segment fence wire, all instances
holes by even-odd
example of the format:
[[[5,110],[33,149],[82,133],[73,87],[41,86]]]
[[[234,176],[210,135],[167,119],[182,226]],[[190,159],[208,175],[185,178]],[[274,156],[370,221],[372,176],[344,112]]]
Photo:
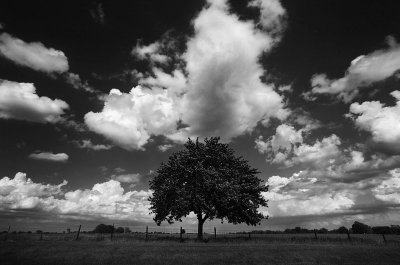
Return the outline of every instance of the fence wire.
[[[180,227],[168,227],[149,226],[145,227],[140,227],[130,228],[130,232],[119,233],[115,232],[111,233],[96,233],[89,231],[85,231],[83,227],[79,232],[78,228],[73,231],[69,229],[61,233],[47,232],[41,230],[25,232],[5,229],[0,233],[0,240],[7,241],[27,241],[31,240],[44,241],[113,241],[117,242],[126,241],[172,241],[183,242],[196,240],[198,236],[197,229]],[[218,242],[231,241],[247,241],[277,243],[287,242],[296,243],[333,243],[372,244],[376,244],[380,245],[393,244],[400,245],[400,235],[390,234],[331,234],[303,233],[299,234],[293,233],[253,231],[239,231],[235,230],[211,228],[205,228],[202,235],[202,240],[207,242],[212,241]]]

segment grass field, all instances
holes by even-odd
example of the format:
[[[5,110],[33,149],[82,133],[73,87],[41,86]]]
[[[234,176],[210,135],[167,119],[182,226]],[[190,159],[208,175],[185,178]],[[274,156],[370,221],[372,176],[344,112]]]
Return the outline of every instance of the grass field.
[[[4,265],[13,264],[28,264],[32,265],[61,264],[69,265],[76,264],[114,264],[118,265],[129,264],[227,264],[231,265],[240,264],[366,264],[400,264],[400,249],[399,244],[374,244],[315,241],[304,242],[298,241],[293,243],[282,241],[281,242],[256,240],[241,240],[211,241],[207,243],[191,241],[189,240],[183,243],[169,240],[159,241],[147,241],[139,240],[93,241],[89,240],[73,241],[45,240],[41,241],[33,240],[9,240],[0,242],[0,264]]]
[[[217,234],[217,241],[221,242],[229,242],[236,241],[240,242],[248,240],[267,243],[290,243],[325,244],[358,244],[381,245],[385,244],[383,236],[379,234],[351,234],[351,243],[346,234],[317,234],[317,240],[312,232],[307,234],[251,234],[249,239],[249,234]],[[42,235],[33,233],[33,234],[22,233],[20,234],[4,234],[0,235],[0,241],[4,241],[8,239],[10,241],[40,241],[41,237],[45,241],[74,241],[76,238],[76,233],[65,234],[59,233],[46,233]],[[113,233],[113,241],[145,241],[145,233],[133,233],[121,234]],[[148,236],[149,241],[179,241],[180,234],[176,233],[161,234],[159,233],[149,233]],[[81,233],[79,236],[79,241],[111,241],[111,235],[107,234]],[[386,244],[396,244],[400,246],[400,235],[385,235]],[[198,235],[194,233],[189,233],[182,236],[185,241],[193,241]],[[214,241],[214,234],[204,234],[204,238],[210,241]]]

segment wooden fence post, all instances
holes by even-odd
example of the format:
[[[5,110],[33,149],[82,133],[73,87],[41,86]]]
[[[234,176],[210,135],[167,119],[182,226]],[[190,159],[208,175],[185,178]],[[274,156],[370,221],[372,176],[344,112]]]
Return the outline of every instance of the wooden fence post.
[[[146,226],[145,240],[147,243],[148,239],[148,226]]]
[[[76,240],[79,240],[80,230],[81,230],[81,226],[80,224],[77,232]]]
[[[348,240],[351,241],[351,239],[349,231],[347,229],[346,233],[347,233]]]
[[[215,226],[214,228],[214,239],[216,240],[217,239],[216,228]]]
[[[182,227],[180,227],[180,242],[183,242],[182,234],[183,230],[182,232]]]
[[[316,228],[315,230],[314,228],[314,233],[316,241],[318,239],[317,234]]]
[[[248,232],[248,239],[251,239],[251,232]]]
[[[382,235],[385,245],[387,242],[387,241],[383,232]]]
[[[10,232],[10,224],[7,231],[7,232],[5,236],[5,241],[7,241],[9,232]]]
[[[112,228],[110,237],[111,239],[111,241],[114,235],[114,225],[113,223],[113,228]]]
[[[40,241],[41,240],[42,242],[43,238],[43,231],[41,231]]]

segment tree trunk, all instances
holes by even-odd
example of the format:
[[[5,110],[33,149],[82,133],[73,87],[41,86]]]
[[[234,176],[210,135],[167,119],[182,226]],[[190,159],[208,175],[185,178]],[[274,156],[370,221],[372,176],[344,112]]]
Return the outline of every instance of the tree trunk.
[[[198,219],[198,233],[197,238],[198,240],[202,240],[203,238],[203,226],[204,222],[201,217],[199,218]]]

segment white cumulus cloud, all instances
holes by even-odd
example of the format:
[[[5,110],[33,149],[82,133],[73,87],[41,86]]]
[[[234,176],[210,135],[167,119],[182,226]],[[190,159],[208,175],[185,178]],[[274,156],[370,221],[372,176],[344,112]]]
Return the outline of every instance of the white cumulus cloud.
[[[400,146],[400,91],[395,90],[391,94],[396,100],[396,105],[392,106],[386,106],[382,103],[378,101],[367,101],[360,104],[356,103],[351,104],[350,109],[350,113],[348,116],[353,118],[357,126],[361,129],[370,132],[374,141],[378,142],[382,142],[391,146]]]
[[[249,6],[260,7],[260,22],[264,29],[271,31],[274,33],[281,33],[285,25],[284,20],[286,12],[278,0],[254,0],[249,3]]]
[[[85,122],[91,130],[103,135],[118,145],[128,150],[142,149],[152,135],[163,135],[174,141],[182,141],[192,136],[219,136],[224,140],[228,140],[253,130],[259,122],[266,124],[271,117],[282,119],[287,118],[288,112],[284,107],[283,98],[274,91],[275,85],[262,83],[260,77],[264,74],[264,70],[258,62],[261,55],[271,49],[276,41],[275,37],[267,32],[257,29],[253,21],[243,21],[228,11],[227,1],[209,1],[210,5],[204,8],[193,21],[194,35],[188,40],[186,52],[179,57],[184,63],[184,69],[177,68],[170,74],[154,67],[154,76],[139,80],[140,86],[133,88],[129,94],[114,90],[106,98],[103,110],[97,113],[89,112],[85,117]],[[146,56],[157,50],[157,44],[136,48],[134,52]],[[272,20],[275,28],[280,23]]]
[[[58,185],[35,183],[29,178],[27,178],[25,173],[18,172],[14,178],[3,177],[0,181],[0,209],[41,209],[46,211],[50,211],[57,207],[54,203],[55,196],[62,194],[61,188],[68,183],[65,181]]]
[[[310,145],[306,144],[303,144],[298,147],[294,149],[293,156],[292,160],[287,163],[300,164],[306,164],[312,165],[318,167],[322,167],[331,164],[337,158],[341,155],[341,151],[339,147],[341,144],[340,138],[333,134],[332,136],[326,137],[321,140],[316,140],[314,144]]]
[[[388,178],[384,180],[376,187],[373,190],[374,193],[376,198],[383,201],[395,203],[400,204],[400,168],[398,168],[390,171],[389,172],[389,178]]]
[[[37,152],[29,155],[29,158],[37,160],[43,160],[53,162],[67,162],[69,158],[69,157],[67,154],[63,153],[56,153],[56,154],[48,152]]]
[[[282,164],[288,167],[299,164],[303,166],[323,167],[330,164],[341,155],[341,151],[339,147],[341,144],[339,137],[333,134],[320,140],[315,140],[314,143],[308,144],[304,142],[304,134],[315,127],[307,127],[297,130],[293,126],[286,124],[281,124],[276,129],[275,135],[266,140],[265,141],[261,135],[255,141],[255,147],[259,153],[267,155],[266,161],[270,163]]]
[[[102,112],[96,113],[90,112],[85,115],[85,122],[90,129],[105,136],[116,144],[128,150],[142,149],[152,135],[164,135],[174,132],[176,128],[176,124],[179,119],[179,114],[177,110],[176,103],[169,95],[169,91],[159,88],[150,89],[138,86],[131,90],[130,94],[122,93],[118,90],[112,90],[105,100],[105,104]]]
[[[3,177],[0,181],[0,209],[5,210],[16,210],[20,209],[31,210],[38,210],[44,213],[54,213],[60,216],[73,216],[84,219],[96,219],[100,217],[116,220],[147,221],[151,221],[151,216],[149,213],[149,203],[148,198],[152,193],[149,191],[133,191],[125,192],[119,181],[112,180],[102,183],[95,184],[91,189],[80,189],[66,192],[61,189],[66,185],[66,181],[58,185],[35,183],[23,173],[17,173],[14,178]]]
[[[25,120],[27,121],[43,123],[54,123],[62,120],[61,115],[64,114],[64,110],[68,109],[69,107],[67,103],[59,99],[55,99],[53,100],[47,97],[39,97],[36,93],[36,89],[32,83],[20,83],[0,79],[0,118],[9,119]]]
[[[336,95],[345,102],[349,102],[356,97],[361,89],[379,81],[386,79],[396,73],[400,68],[400,47],[397,43],[395,44],[392,42],[387,49],[378,50],[366,55],[359,56],[353,60],[344,77],[337,79],[329,79],[326,74],[317,74],[312,77],[311,82],[313,88],[311,92],[306,93],[306,97],[313,98],[313,95],[320,94],[325,94]]]
[[[349,209],[355,204],[354,197],[351,192],[345,189],[341,190],[329,189],[328,184],[317,183],[317,179],[307,175],[307,172],[299,172],[294,174],[289,178],[277,176],[273,176],[269,178],[266,184],[270,186],[269,192],[264,193],[264,197],[269,200],[269,207],[268,212],[272,217],[287,216],[312,215],[320,215],[336,213],[342,213]]]
[[[114,180],[110,180],[106,182],[95,184],[92,189],[78,190],[72,191],[65,193],[65,198],[61,200],[57,203],[60,214],[74,214],[81,216],[102,217],[111,219],[124,220],[149,221],[152,219],[149,213],[149,206],[148,197],[152,194],[148,191],[133,191],[125,192],[119,181]]]
[[[52,48],[48,48],[44,46],[41,42],[35,42],[27,43],[22,40],[5,33],[0,34],[0,55],[10,60],[19,65],[25,66],[35,70],[40,71],[47,73],[62,73],[68,71],[69,67],[68,60],[63,52]]]
[[[303,138],[302,134],[304,130],[297,130],[292,126],[285,124],[280,124],[276,129],[276,133],[268,141],[264,141],[262,136],[255,140],[256,145],[256,149],[261,153],[267,154],[267,161],[274,163],[280,163],[284,162],[293,151],[295,147],[303,142]]]

